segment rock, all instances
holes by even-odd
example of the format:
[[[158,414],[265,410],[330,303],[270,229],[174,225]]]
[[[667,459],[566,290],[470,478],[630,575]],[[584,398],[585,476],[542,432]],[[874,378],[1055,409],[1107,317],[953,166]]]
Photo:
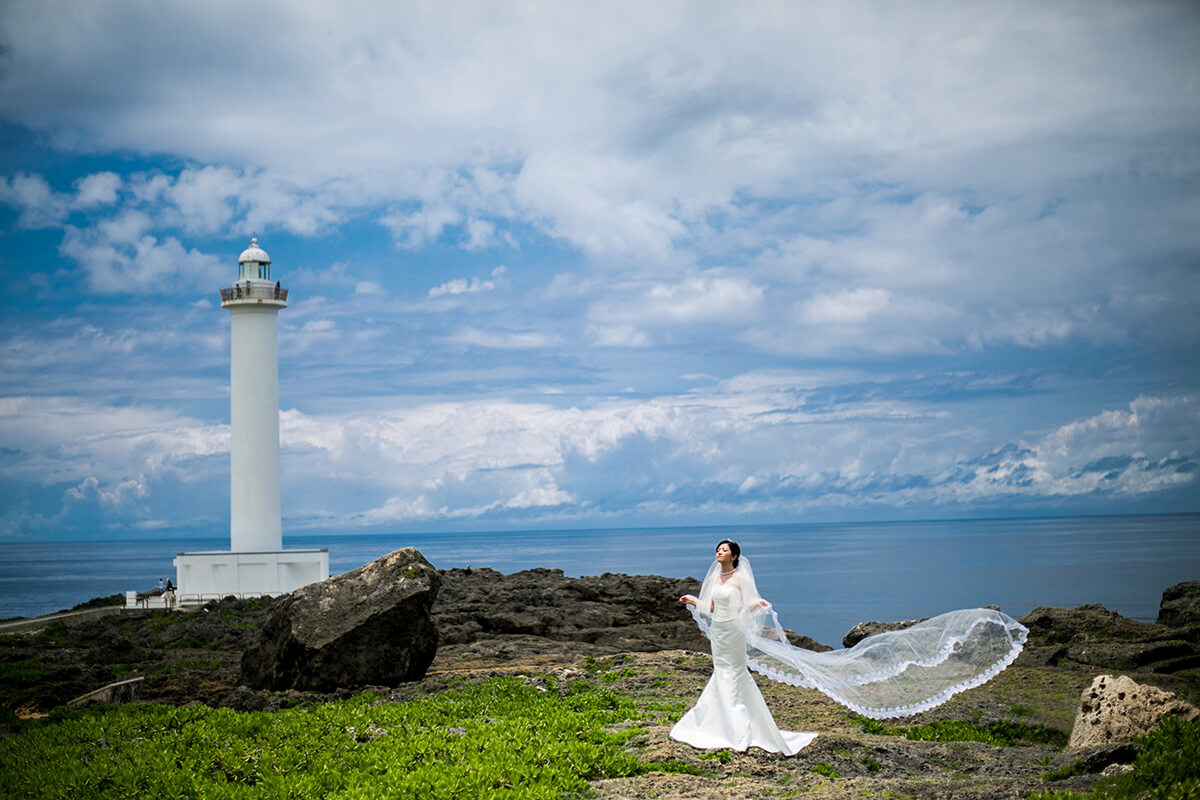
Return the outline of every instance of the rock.
[[[1127,743],[1154,730],[1162,719],[1168,716],[1179,716],[1189,721],[1200,717],[1200,710],[1170,693],[1157,688],[1138,684],[1126,676],[1099,675],[1081,695],[1081,704],[1068,745],[1068,749],[1112,746]]]
[[[843,646],[847,648],[852,647],[860,641],[869,636],[884,632],[906,629],[928,618],[889,622],[871,621],[858,623],[842,638]]]
[[[241,662],[241,679],[246,685],[261,689],[290,689],[323,690],[368,684],[391,686],[423,677],[437,650],[437,628],[430,612],[442,581],[438,572],[415,548],[400,549],[355,570],[300,588],[276,604],[263,624],[258,642],[244,652]]]
[[[1200,581],[1190,581],[1173,585],[1163,592],[1157,623],[1165,626],[1179,628],[1200,624]]]
[[[472,645],[483,640],[505,638],[504,651],[511,651],[517,637],[536,637],[558,642],[584,642],[612,652],[651,652],[680,649],[707,651],[710,645],[678,598],[683,594],[698,592],[699,582],[692,578],[675,579],[652,575],[609,574],[569,578],[559,569],[533,569],[505,575],[489,568],[443,570],[443,584],[433,611],[444,646]],[[789,632],[789,639],[798,646],[816,650],[831,649],[814,641]]]
[[[1200,666],[1200,637],[1193,636],[1187,631],[1126,618],[1097,604],[1091,604],[1072,609],[1065,609],[1040,606],[1020,620],[1030,631],[1027,647],[1028,657],[1023,655],[1020,663],[1027,666],[1073,664],[1112,669],[1170,674]]]

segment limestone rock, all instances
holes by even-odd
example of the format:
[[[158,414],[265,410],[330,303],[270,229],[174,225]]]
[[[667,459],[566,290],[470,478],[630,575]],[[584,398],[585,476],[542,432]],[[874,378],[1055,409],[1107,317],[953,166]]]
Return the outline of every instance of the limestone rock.
[[[443,647],[466,650],[490,639],[492,650],[518,653],[530,647],[533,637],[554,642],[584,643],[608,652],[651,652],[679,649],[707,652],[709,644],[684,606],[677,602],[680,595],[698,592],[700,582],[692,578],[678,579],[652,575],[607,574],[570,578],[558,569],[531,569],[506,575],[489,568],[443,570],[443,582],[434,611]],[[813,650],[831,649],[806,637],[787,632],[793,644]]]
[[[1192,636],[1190,631],[1129,619],[1096,603],[1069,609],[1040,606],[1020,620],[1030,630],[1029,641],[1019,663],[1026,666],[1071,663],[1097,668],[1170,674],[1200,666],[1200,636]]]
[[[1163,592],[1157,622],[1161,625],[1177,628],[1200,625],[1200,581],[1190,581],[1173,585]]]
[[[1173,694],[1154,687],[1138,684],[1126,676],[1099,675],[1081,695],[1081,704],[1068,745],[1068,749],[1112,746],[1129,742],[1154,730],[1162,719],[1168,716],[1179,716],[1187,720],[1193,720],[1200,716],[1200,709],[1179,699]]]
[[[442,580],[437,570],[414,548],[400,549],[354,570],[301,588],[276,603],[264,623],[259,640],[242,655],[241,676],[245,685],[262,689],[328,690],[346,686],[376,685],[391,686],[423,677],[437,650],[437,631],[431,610]]]
[[[848,648],[852,647],[863,639],[879,633],[906,629],[929,617],[919,619],[888,622],[875,621],[861,622],[855,625],[843,638],[842,642],[844,647]]]

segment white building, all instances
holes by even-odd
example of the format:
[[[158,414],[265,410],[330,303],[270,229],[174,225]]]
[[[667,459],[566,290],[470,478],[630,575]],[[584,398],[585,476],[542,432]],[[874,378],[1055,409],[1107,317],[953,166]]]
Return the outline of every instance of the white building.
[[[277,316],[287,305],[288,291],[271,278],[271,259],[254,238],[239,258],[239,276],[232,287],[221,289],[222,306],[231,312],[231,545],[229,551],[180,553],[175,560],[179,602],[201,601],[227,595],[248,596],[283,593],[329,577],[328,549],[288,550],[282,549],[278,397]]]

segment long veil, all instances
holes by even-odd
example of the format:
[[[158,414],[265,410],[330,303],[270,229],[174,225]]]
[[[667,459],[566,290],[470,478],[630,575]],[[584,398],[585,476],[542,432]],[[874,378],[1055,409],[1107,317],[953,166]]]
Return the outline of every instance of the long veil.
[[[741,557],[736,571],[744,602],[740,617],[745,634],[749,668],[765,676],[790,685],[816,689],[865,717],[880,719],[909,716],[936,707],[961,692],[985,683],[1017,659],[1029,630],[1008,615],[989,609],[969,609],[947,612],[902,630],[875,634],[846,649],[818,653],[791,645],[772,607],[756,607],[760,598],[748,558]],[[696,604],[688,606],[706,637],[711,627],[711,598],[721,567],[716,561],[708,571]]]

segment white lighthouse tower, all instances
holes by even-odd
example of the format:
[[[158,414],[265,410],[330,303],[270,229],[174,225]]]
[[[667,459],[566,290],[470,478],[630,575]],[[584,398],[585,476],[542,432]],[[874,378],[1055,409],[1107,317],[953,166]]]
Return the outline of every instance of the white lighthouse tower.
[[[231,464],[230,551],[180,553],[175,560],[180,601],[203,600],[230,594],[245,596],[283,593],[329,576],[328,549],[282,550],[279,417],[278,410],[278,351],[277,320],[279,311],[287,306],[288,291],[271,277],[271,259],[254,238],[239,258],[239,276],[232,287],[220,289],[222,306],[231,312]]]

